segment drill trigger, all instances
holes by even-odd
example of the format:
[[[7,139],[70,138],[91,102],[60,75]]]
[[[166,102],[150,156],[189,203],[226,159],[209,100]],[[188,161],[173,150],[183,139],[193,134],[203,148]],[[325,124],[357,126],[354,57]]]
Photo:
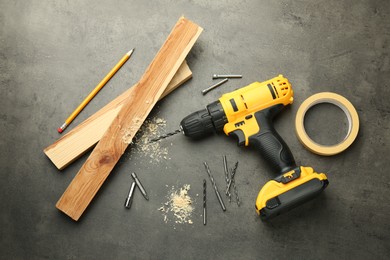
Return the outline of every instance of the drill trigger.
[[[239,129],[235,130],[233,132],[229,133],[229,136],[231,136],[235,137],[238,141],[238,146],[242,146],[244,145],[246,140],[245,141],[245,137],[243,131]]]

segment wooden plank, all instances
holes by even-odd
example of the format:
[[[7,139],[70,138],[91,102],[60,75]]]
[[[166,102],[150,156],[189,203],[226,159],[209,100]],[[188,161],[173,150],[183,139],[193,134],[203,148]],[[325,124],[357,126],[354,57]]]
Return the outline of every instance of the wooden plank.
[[[133,93],[133,87],[123,93],[115,99],[80,124],[54,143],[44,149],[44,152],[58,169],[62,170],[82,155],[91,148],[99,141],[121,109],[125,100]],[[184,61],[161,96],[160,100],[186,81],[192,77],[192,73],[187,64],[186,61]]]
[[[146,71],[130,96],[123,105],[122,108],[87,160],[57,203],[57,208],[75,220],[79,219],[114,167],[138,130],[164,91],[195,42],[202,30],[199,26],[182,17],[179,20],[171,32],[167,39]]]

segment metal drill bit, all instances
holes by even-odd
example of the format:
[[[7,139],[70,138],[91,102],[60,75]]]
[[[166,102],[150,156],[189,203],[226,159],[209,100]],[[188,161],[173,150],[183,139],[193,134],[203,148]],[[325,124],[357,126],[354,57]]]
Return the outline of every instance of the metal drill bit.
[[[226,78],[221,81],[213,85],[206,89],[202,90],[202,94],[204,95],[213,89],[223,84],[228,81],[228,78]]]
[[[206,225],[207,221],[207,217],[206,213],[207,215],[206,204],[206,179],[203,179],[203,224]]]
[[[181,129],[177,129],[179,130],[176,130],[172,132],[168,133],[164,135],[158,136],[160,137],[154,138],[149,140],[149,143],[157,142],[158,141],[166,138],[177,134],[181,132]]]
[[[233,180],[233,186],[234,192],[236,196],[236,201],[238,206],[240,206],[240,200],[238,194],[237,188],[235,184],[235,180]]]
[[[137,176],[133,171],[131,174],[131,175],[136,183],[136,184],[140,190],[142,194],[146,200],[149,200],[148,196],[142,184],[139,180]]]
[[[128,195],[125,201],[124,206],[128,209],[130,209],[132,203],[134,191],[135,189],[136,183],[133,181],[130,188]]]
[[[237,161],[234,168],[231,172],[231,176],[229,182],[227,186],[226,192],[225,192],[227,196],[230,192],[230,188],[233,180],[234,180],[234,176],[235,176],[238,165],[238,161]]]
[[[226,184],[230,183],[229,182],[229,174],[228,170],[227,161],[226,155],[224,155],[223,158],[223,163],[225,176]]]
[[[236,198],[237,206],[240,206],[240,197],[238,197],[238,193],[237,189],[236,182],[237,181],[233,180],[233,186],[234,194],[236,194]]]
[[[211,182],[212,183],[218,200],[221,206],[223,211],[226,211],[226,208],[221,196],[216,185],[216,183],[212,175],[211,174],[208,164],[205,162],[204,161],[204,165],[206,169],[206,170]]]
[[[231,74],[223,75],[214,74],[212,78],[214,79],[225,78],[242,78],[242,75],[235,75]]]
[[[230,187],[231,183],[235,180],[231,178],[233,177],[232,176],[234,177],[233,171],[234,171],[232,167],[229,172],[230,177],[229,182],[227,185],[227,191],[226,195],[228,196],[230,204],[232,201],[232,195],[230,191]]]
[[[226,186],[228,188],[228,185],[230,181],[230,175],[227,164],[227,159],[225,154],[223,157],[224,170],[225,174]],[[231,201],[231,194],[229,190],[230,189],[227,189],[229,191],[226,194],[226,195],[229,199],[229,203],[231,203],[232,199]]]

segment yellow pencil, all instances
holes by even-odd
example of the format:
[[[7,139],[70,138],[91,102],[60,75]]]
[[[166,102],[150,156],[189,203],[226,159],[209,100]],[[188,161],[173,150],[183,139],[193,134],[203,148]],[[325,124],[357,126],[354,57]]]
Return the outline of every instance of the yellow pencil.
[[[60,127],[57,129],[59,133],[62,133],[66,128],[76,117],[85,107],[92,99],[104,86],[114,75],[130,57],[135,49],[132,49],[123,56],[123,57],[114,67],[103,79],[95,88],[83,101],[73,112],[66,120],[64,124]]]

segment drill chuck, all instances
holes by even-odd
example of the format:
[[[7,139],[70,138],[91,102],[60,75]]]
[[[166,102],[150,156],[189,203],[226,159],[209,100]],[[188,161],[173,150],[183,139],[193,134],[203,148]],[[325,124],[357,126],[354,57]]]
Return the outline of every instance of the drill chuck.
[[[187,116],[182,120],[180,124],[180,128],[186,136],[192,137],[195,138],[200,138],[208,134],[209,133],[213,132],[213,127],[214,129],[211,119],[211,117],[207,109],[203,109],[203,110],[198,111],[191,114]]]
[[[216,101],[207,106],[205,109],[197,111],[189,115],[182,120],[180,124],[180,128],[186,136],[194,138],[200,138],[205,136],[215,131],[217,132],[222,131],[224,126],[227,122],[227,118],[220,102]]]

